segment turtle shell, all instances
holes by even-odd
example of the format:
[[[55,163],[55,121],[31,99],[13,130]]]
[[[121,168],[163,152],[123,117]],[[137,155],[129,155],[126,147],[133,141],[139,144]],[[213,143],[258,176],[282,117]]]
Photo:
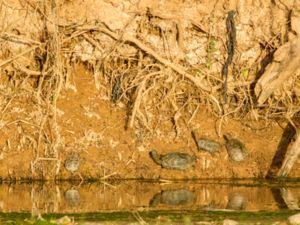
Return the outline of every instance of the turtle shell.
[[[71,155],[67,156],[66,161],[65,159],[64,165],[67,171],[71,172],[72,173],[76,172],[79,168],[80,164],[80,159],[78,155],[74,154],[69,154]]]
[[[78,190],[72,188],[72,189],[67,190],[64,194],[64,196],[68,204],[68,205],[73,206],[75,206],[79,204],[80,202],[80,194]]]
[[[197,141],[197,145],[199,150],[203,150],[208,152],[212,154],[220,151],[221,147],[221,144],[215,141],[209,139],[203,138],[199,138]]]
[[[153,198],[150,203],[150,206],[156,206],[159,204],[174,205],[174,206],[178,205],[182,205],[190,203],[192,203],[196,198],[195,194],[189,190],[183,189],[179,189],[177,190],[165,190],[160,193],[156,194]]]
[[[192,136],[196,143],[199,151],[200,150],[206,151],[212,154],[213,154],[220,151],[221,147],[222,147],[221,144],[213,140],[205,138],[206,137],[199,137],[198,132],[194,130],[190,133],[192,133]]]
[[[193,157],[187,154],[183,153],[176,152],[172,152],[165,155],[160,156],[161,164],[161,165],[163,168],[176,169],[182,170],[190,168],[195,162],[195,157]]]
[[[240,140],[233,138],[228,134],[226,134],[225,136],[224,134],[225,141],[226,139],[226,143],[225,145],[229,156],[231,160],[236,161],[244,161],[248,155],[247,150],[245,146]]]

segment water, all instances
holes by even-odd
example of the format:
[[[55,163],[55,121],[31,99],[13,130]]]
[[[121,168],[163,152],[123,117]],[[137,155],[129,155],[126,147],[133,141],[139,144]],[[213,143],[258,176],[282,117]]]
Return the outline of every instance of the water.
[[[159,182],[143,181],[124,181],[85,183],[76,182],[72,183],[2,183],[0,187],[0,221],[5,221],[14,217],[26,218],[32,215],[50,215],[55,218],[64,215],[73,215],[76,219],[93,220],[134,220],[138,221],[140,217],[144,219],[152,219],[171,218],[175,221],[183,221],[185,217],[191,220],[199,220],[222,219],[227,217],[234,218],[244,215],[248,215],[248,219],[255,214],[255,218],[273,216],[277,214],[286,217],[300,209],[300,183],[294,182],[282,183],[275,183],[263,181],[247,181],[243,180],[233,181],[225,180],[219,181],[211,180],[209,181]]]

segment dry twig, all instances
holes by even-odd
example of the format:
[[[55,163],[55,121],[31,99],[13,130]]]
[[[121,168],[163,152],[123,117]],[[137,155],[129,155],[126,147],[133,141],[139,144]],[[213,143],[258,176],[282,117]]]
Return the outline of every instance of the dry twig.
[[[156,52],[137,39],[128,34],[123,34],[122,36],[118,36],[117,34],[102,26],[101,27],[97,26],[88,27],[90,26],[81,29],[96,30],[100,31],[108,35],[116,40],[122,40],[122,41],[131,43],[135,45],[148,54],[152,56],[157,60],[166,66],[171,68],[178,73],[191,81],[199,88],[205,91],[210,91],[210,88],[205,86],[200,78],[192,75],[186,72],[184,68],[179,65],[176,65],[166,59],[162,57]]]

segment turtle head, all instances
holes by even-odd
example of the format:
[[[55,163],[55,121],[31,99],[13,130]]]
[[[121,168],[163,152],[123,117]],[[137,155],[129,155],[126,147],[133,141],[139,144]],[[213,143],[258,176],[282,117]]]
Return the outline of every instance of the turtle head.
[[[196,140],[200,137],[197,136],[199,136],[196,130],[192,130],[191,133],[193,138]]]
[[[156,193],[158,194],[155,194],[153,198],[151,200],[149,204],[151,207],[156,207],[161,201],[161,193]]]
[[[161,165],[161,161],[160,156],[155,149],[152,149],[149,153],[154,162],[155,162],[160,165]]]
[[[156,150],[154,149],[153,149],[149,152],[150,156],[154,157],[153,156],[157,155],[158,157],[158,154]]]
[[[232,139],[232,138],[231,134],[227,133],[226,133],[224,134],[223,135],[224,139],[227,141],[231,139]]]

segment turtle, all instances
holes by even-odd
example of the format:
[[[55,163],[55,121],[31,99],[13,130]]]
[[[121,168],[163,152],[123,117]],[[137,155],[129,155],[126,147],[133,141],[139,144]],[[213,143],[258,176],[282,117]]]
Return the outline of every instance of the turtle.
[[[173,169],[184,170],[189,168],[194,165],[196,159],[194,156],[190,156],[189,154],[178,152],[173,152],[163,155],[159,155],[156,150],[151,150],[150,153],[151,158],[159,165],[161,165],[161,167],[169,169]]]
[[[67,157],[64,163],[64,165],[67,171],[71,172],[72,174],[76,172],[79,168],[80,164],[80,159],[78,155],[73,153],[68,156]]]
[[[193,202],[196,198],[195,194],[191,191],[186,189],[176,189],[174,190],[164,190],[159,193],[155,194],[151,201],[150,202],[150,206],[153,207],[157,206],[158,204],[175,205],[173,206],[180,205],[184,205]]]
[[[245,146],[240,140],[233,138],[232,137],[230,134],[227,133],[223,135],[226,142],[225,145],[229,156],[231,160],[239,162],[240,161],[244,161],[248,155],[247,150]]]
[[[220,151],[221,147],[222,147],[221,144],[213,140],[202,137],[200,139],[195,131],[192,131],[192,135],[197,145],[199,151],[200,150],[206,151],[208,152],[212,154],[213,154]]]

